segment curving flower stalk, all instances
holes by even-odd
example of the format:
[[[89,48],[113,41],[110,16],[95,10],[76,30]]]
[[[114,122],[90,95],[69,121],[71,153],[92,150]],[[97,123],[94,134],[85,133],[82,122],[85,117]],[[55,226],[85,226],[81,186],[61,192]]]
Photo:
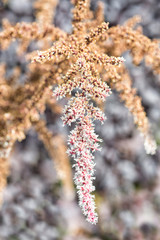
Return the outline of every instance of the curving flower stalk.
[[[68,102],[64,110],[64,114],[62,118],[64,124],[72,125],[70,124],[74,122],[77,123],[75,127],[71,132],[68,141],[69,147],[68,154],[73,157],[76,163],[74,164],[75,170],[75,174],[74,178],[77,189],[78,190],[79,204],[82,209],[83,213],[86,217],[87,221],[93,224],[97,224],[98,218],[97,214],[95,211],[94,195],[90,194],[96,189],[93,185],[93,181],[94,167],[95,166],[93,152],[97,150],[100,150],[99,145],[100,140],[94,131],[94,127],[93,120],[100,120],[102,123],[105,119],[105,115],[99,108],[94,106],[91,102],[91,98],[96,99],[100,101],[104,101],[106,97],[110,94],[110,90],[108,86],[105,82],[102,82],[100,78],[92,76],[91,68],[89,63],[83,58],[79,58],[76,63],[72,68],[66,75],[68,81],[64,81],[62,85],[57,87],[54,91],[54,96],[62,98],[67,94],[71,94],[73,90],[77,87],[79,90]],[[73,69],[77,69],[80,74],[80,78],[76,81],[77,80],[75,74],[73,80],[70,80],[69,76]]]
[[[62,117],[63,123],[69,125],[73,122],[77,121],[76,127],[72,130],[69,136],[68,143],[70,147],[67,151],[69,155],[73,157],[76,163],[73,165],[75,168],[75,174],[74,179],[77,187],[79,199],[79,204],[82,209],[83,213],[87,218],[86,219],[90,222],[94,224],[97,222],[98,218],[95,209],[94,196],[90,194],[96,189],[93,185],[94,176],[93,178],[95,164],[93,160],[94,159],[93,152],[100,149],[98,143],[102,141],[97,137],[99,136],[95,134],[93,121],[94,119],[98,120],[103,121],[105,120],[105,116],[103,112],[98,108],[94,107],[92,103],[89,103],[89,99],[81,93],[81,94],[77,93],[76,96],[71,98],[66,107],[64,111],[64,116]]]

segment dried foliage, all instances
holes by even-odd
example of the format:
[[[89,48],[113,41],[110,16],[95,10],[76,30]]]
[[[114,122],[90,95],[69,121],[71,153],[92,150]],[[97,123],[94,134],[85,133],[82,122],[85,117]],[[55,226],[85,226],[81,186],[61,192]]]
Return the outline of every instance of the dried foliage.
[[[89,0],[71,0],[74,5],[73,12],[73,30],[70,35],[52,25],[54,11],[56,7],[57,1],[53,0],[39,0],[35,2],[36,23],[17,23],[14,27],[6,20],[3,21],[3,30],[0,34],[0,45],[1,49],[5,49],[9,46],[11,42],[17,39],[19,42],[18,54],[25,55],[27,60],[33,60],[28,65],[28,71],[26,75],[26,83],[22,85],[15,81],[19,78],[20,72],[19,68],[14,70],[12,78],[8,79],[5,78],[5,65],[1,65],[0,74],[0,129],[1,133],[0,140],[0,163],[1,161],[0,183],[1,191],[4,188],[8,171],[8,158],[14,144],[17,140],[21,141],[25,138],[25,134],[30,127],[34,126],[44,144],[49,152],[50,156],[54,159],[57,171],[64,184],[67,191],[72,193],[72,189],[70,165],[66,153],[66,148],[63,139],[59,136],[52,136],[52,133],[47,129],[46,124],[42,118],[47,103],[52,111],[60,111],[55,102],[55,98],[61,98],[66,96],[70,98],[64,110],[64,114],[62,118],[64,124],[71,125],[72,122],[76,122],[75,128],[71,132],[68,142],[69,146],[68,153],[75,159],[75,183],[78,189],[79,203],[88,221],[95,224],[98,218],[95,210],[94,197],[91,193],[94,189],[93,183],[94,165],[93,158],[94,160],[93,152],[99,149],[99,144],[100,140],[94,131],[94,120],[105,121],[105,116],[101,109],[94,104],[100,106],[111,93],[111,88],[115,89],[120,93],[120,97],[126,106],[133,115],[135,123],[144,138],[145,147],[147,154],[154,154],[156,150],[156,144],[150,132],[150,126],[142,105],[140,97],[136,95],[136,89],[132,88],[132,81],[125,67],[123,57],[119,57],[126,51],[129,50],[133,58],[133,62],[136,66],[144,59],[146,64],[152,67],[155,74],[160,74],[160,51],[158,41],[149,39],[143,35],[141,27],[136,27],[141,18],[137,16],[129,20],[122,26],[117,26],[108,28],[108,23],[104,22],[103,9],[103,4],[100,2],[94,15],[90,10],[90,5]],[[42,51],[27,53],[27,48],[32,41],[36,41],[38,48]],[[55,87],[52,93],[53,86]]]

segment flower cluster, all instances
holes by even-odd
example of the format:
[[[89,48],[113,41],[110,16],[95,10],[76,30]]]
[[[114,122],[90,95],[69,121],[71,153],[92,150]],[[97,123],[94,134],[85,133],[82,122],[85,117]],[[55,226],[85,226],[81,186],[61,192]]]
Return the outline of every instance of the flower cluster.
[[[76,127],[71,131],[68,142],[70,147],[67,151],[69,155],[73,157],[76,163],[74,164],[75,170],[75,175],[74,177],[76,186],[77,186],[79,198],[79,204],[82,208],[84,215],[86,215],[88,221],[95,224],[97,221],[97,215],[95,211],[94,196],[90,194],[95,189],[93,185],[94,162],[93,161],[94,157],[92,153],[97,150],[100,150],[98,142],[101,141],[95,133],[94,128],[93,119],[97,120],[104,121],[105,117],[103,112],[98,108],[94,107],[92,103],[89,104],[89,100],[87,96],[85,96],[83,92],[79,93],[77,92],[75,96],[70,99],[65,109],[64,110],[64,114],[62,118],[64,124],[72,125],[70,123],[77,121]],[[59,89],[58,87],[54,92],[55,96]],[[108,92],[108,88],[106,84],[106,92]]]
[[[77,124],[70,134],[68,142],[70,147],[68,150],[68,154],[73,157],[76,163],[74,164],[75,170],[75,174],[74,179],[78,190],[79,200],[79,204],[82,208],[83,212],[87,217],[87,221],[88,221],[94,224],[97,222],[98,218],[95,209],[94,196],[90,194],[95,189],[93,185],[94,164],[93,159],[94,159],[93,152],[97,150],[100,150],[98,142],[101,141],[95,133],[94,128],[93,120],[100,120],[102,123],[105,119],[105,115],[99,108],[94,106],[90,101],[92,99],[96,99],[104,101],[106,97],[110,94],[110,90],[107,84],[97,77],[92,77],[91,66],[87,62],[85,58],[78,58],[77,62],[72,68],[66,75],[66,81],[61,85],[57,87],[54,91],[54,96],[59,97],[63,97],[67,94],[71,95],[73,90],[77,88],[76,96],[72,96],[64,110],[64,114],[62,118],[64,124],[72,125],[70,123],[76,122]],[[73,74],[73,69],[78,69],[77,70],[78,74],[77,75],[75,71],[74,78],[72,81],[69,79],[69,75],[72,71]]]

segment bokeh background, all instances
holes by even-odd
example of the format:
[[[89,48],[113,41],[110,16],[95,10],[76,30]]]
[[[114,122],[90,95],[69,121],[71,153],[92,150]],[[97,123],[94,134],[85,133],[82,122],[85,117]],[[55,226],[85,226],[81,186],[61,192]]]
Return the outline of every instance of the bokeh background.
[[[36,132],[32,128],[27,134],[26,139],[22,142],[15,145],[13,153],[11,157],[11,173],[8,179],[8,185],[5,191],[4,198],[4,202],[0,212],[0,240],[57,240],[61,239],[68,240],[148,240],[160,240],[160,77],[154,75],[151,69],[145,66],[143,62],[137,67],[132,64],[132,60],[129,53],[125,53],[126,64],[131,76],[133,80],[133,86],[138,89],[138,93],[142,98],[144,108],[151,123],[153,134],[159,146],[155,156],[146,155],[143,145],[143,141],[139,133],[134,125],[132,116],[120,101],[117,93],[113,91],[112,95],[108,98],[105,107],[107,120],[103,126],[97,123],[96,128],[97,132],[103,140],[102,151],[97,153],[95,158],[96,164],[96,178],[95,182],[96,188],[96,202],[99,219],[99,223],[95,226],[87,223],[77,203],[77,196],[73,199],[67,198],[63,191],[62,183],[58,178],[54,166],[54,161],[51,160],[43,144],[38,139]],[[160,38],[160,0],[104,0],[106,20],[110,22],[110,26],[121,24],[129,18],[135,15],[141,15],[144,34],[150,38]],[[9,0],[7,4],[0,3],[0,24],[2,19],[6,18],[13,23],[25,21],[30,22],[34,21],[34,17],[33,0]],[[25,62],[23,58],[16,55],[17,42],[13,42],[7,51],[0,51],[0,62],[6,62],[8,67],[7,72],[8,75],[17,64],[22,68],[21,82],[25,80]],[[60,0],[56,10],[54,22],[56,26],[68,32],[71,32],[71,11],[72,6],[68,0]],[[60,115],[51,113],[50,109],[46,109],[46,116],[48,127],[55,134],[63,134],[67,140],[68,129],[63,127]],[[97,4],[97,0],[91,0],[91,8],[95,9]]]

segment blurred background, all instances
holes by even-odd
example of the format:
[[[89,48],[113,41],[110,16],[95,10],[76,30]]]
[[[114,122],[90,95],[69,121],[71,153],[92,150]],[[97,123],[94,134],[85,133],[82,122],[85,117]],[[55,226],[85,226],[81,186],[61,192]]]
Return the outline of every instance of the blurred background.
[[[137,67],[132,64],[132,60],[129,54],[125,53],[126,64],[133,81],[133,86],[137,88],[139,94],[142,98],[142,102],[152,127],[153,134],[158,144],[158,150],[154,156],[146,155],[143,145],[143,140],[133,123],[133,119],[131,115],[121,102],[117,93],[113,91],[112,95],[108,98],[105,107],[105,111],[107,118],[106,122],[102,125],[97,123],[96,127],[96,131],[103,140],[102,151],[97,153],[95,158],[96,164],[96,178],[95,182],[96,190],[96,202],[99,221],[96,226],[87,223],[78,205],[76,195],[74,199],[65,195],[63,186],[56,173],[54,166],[54,161],[51,160],[44,146],[37,136],[36,132],[32,129],[28,132],[25,140],[20,143],[16,143],[11,159],[11,171],[8,181],[8,185],[4,194],[4,202],[0,212],[0,240],[58,240],[62,239],[67,240],[85,240],[89,239],[96,240],[160,240],[160,78],[152,73],[151,69],[145,66],[143,62]],[[142,16],[142,25],[144,30],[144,34],[150,38],[160,38],[160,0],[104,0],[106,21],[109,21],[111,26],[124,23],[127,19],[135,15]],[[34,1],[30,0],[11,0],[5,4],[0,1],[0,24],[5,17],[12,23],[25,21],[26,22],[33,22],[35,18],[33,6]],[[60,0],[56,10],[54,22],[56,26],[68,32],[71,32],[71,10],[72,6],[68,0]],[[18,64],[24,70],[25,64],[23,59],[16,55],[16,41],[8,49],[4,51],[0,51],[0,62],[7,62],[7,74]],[[46,117],[48,128],[55,134],[63,134],[67,140],[68,129],[63,127],[59,114],[54,114],[47,108]],[[91,7],[94,11],[97,5],[97,0],[91,0]],[[23,83],[25,76],[25,70],[21,75],[21,80]]]

